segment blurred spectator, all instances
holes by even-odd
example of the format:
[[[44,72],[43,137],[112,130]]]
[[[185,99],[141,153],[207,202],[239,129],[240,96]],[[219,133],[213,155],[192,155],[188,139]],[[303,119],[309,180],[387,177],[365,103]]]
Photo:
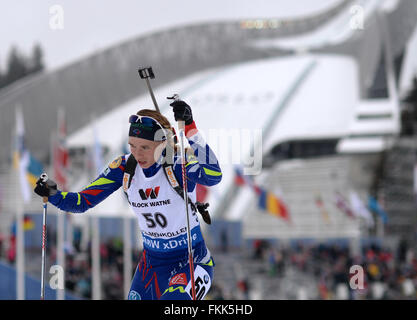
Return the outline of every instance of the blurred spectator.
[[[241,299],[248,300],[249,298],[249,283],[247,278],[246,277],[238,281],[237,286],[239,290],[240,294],[240,296],[243,298]]]
[[[294,247],[276,247],[269,245],[266,241],[259,239],[253,243],[254,247],[251,257],[262,261],[249,261],[255,268],[250,269],[251,278],[265,277],[264,284],[274,281],[278,281],[267,290],[284,290],[282,298],[287,299],[303,298],[329,300],[327,299],[416,299],[417,271],[417,260],[415,254],[416,248],[410,246],[404,251],[404,244],[398,246],[394,249],[387,249],[375,244],[363,247],[360,255],[356,256],[351,255],[348,247],[327,244],[307,245],[299,243]],[[114,238],[100,244],[102,279],[102,298],[115,300],[120,299],[125,299],[123,287],[123,243],[120,238]],[[74,292],[87,299],[91,299],[91,251],[83,252],[73,251],[66,255],[65,282],[67,290]],[[222,286],[214,283],[207,299],[249,299],[259,289],[259,299],[271,298],[263,289],[254,288],[251,292],[246,270],[242,269],[238,276],[238,282],[232,282],[229,288],[222,282]],[[350,284],[350,269],[351,265],[359,265],[363,267],[364,276],[363,283],[363,289],[351,289]],[[15,239],[12,235],[7,253],[10,263],[15,261]],[[280,284],[287,279],[291,279],[296,287],[304,289],[293,293],[287,286]],[[135,248],[131,254],[133,266],[136,266],[141,252]],[[393,255],[393,251],[399,255],[405,252],[401,261]],[[260,262],[269,268],[269,273],[265,273],[265,268],[259,268]],[[311,284],[304,279],[310,279]],[[52,253],[55,249],[51,247]],[[302,283],[297,281],[303,279]]]
[[[398,258],[401,263],[405,261],[406,259],[406,254],[408,249],[408,245],[406,240],[402,238],[399,244],[398,251]]]
[[[269,267],[269,272],[270,276],[280,276],[283,274],[284,270],[284,263],[283,254],[281,251],[274,248],[270,248],[268,257]]]
[[[208,300],[225,300],[225,299],[222,286],[219,285],[215,283],[213,283],[207,297]]]
[[[9,239],[9,247],[7,253],[7,257],[8,261],[10,264],[14,264],[16,257],[16,239],[14,234],[12,234]]]
[[[258,240],[254,246],[255,250],[254,256],[262,258],[269,267],[269,276],[276,276],[279,264],[285,267],[284,271],[278,278],[284,281],[284,277],[290,277],[297,281],[301,279],[310,279],[316,283],[315,289],[316,293],[308,293],[309,298],[313,296],[320,299],[417,299],[417,261],[415,253],[416,248],[411,246],[404,241],[400,242],[396,249],[397,254],[402,259],[395,259],[391,249],[383,247],[377,244],[373,244],[363,247],[361,255],[353,256],[350,252],[348,246],[341,246],[321,243],[316,245],[308,246],[301,242],[294,246],[285,249],[272,247],[264,258],[261,253],[262,241]],[[363,266],[363,288],[350,288],[350,268],[353,264]],[[284,292],[285,298],[294,299],[290,292]],[[304,286],[306,295],[308,286]],[[243,287],[242,282],[238,286]],[[290,273],[285,272],[288,268]]]
[[[254,259],[262,259],[264,255],[264,251],[268,248],[268,244],[266,241],[259,239],[258,239],[253,242],[254,252],[254,256],[253,254]]]
[[[327,300],[331,298],[329,290],[326,283],[322,277],[319,281],[318,286],[319,295],[320,299],[325,300]]]
[[[81,229],[80,227],[75,227],[73,231],[73,235],[74,247],[77,251],[78,252],[82,251],[81,250],[81,238],[82,234]]]
[[[76,285],[75,290],[78,294],[84,298],[91,298],[91,278],[88,276],[81,276]]]

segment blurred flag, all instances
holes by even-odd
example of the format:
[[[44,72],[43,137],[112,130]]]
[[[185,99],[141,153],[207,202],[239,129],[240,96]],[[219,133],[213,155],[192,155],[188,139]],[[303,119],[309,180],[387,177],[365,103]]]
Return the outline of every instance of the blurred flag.
[[[335,194],[335,203],[336,207],[340,209],[343,212],[349,217],[351,218],[355,218],[355,217],[352,211],[348,202],[341,193],[336,191]]]
[[[359,197],[357,193],[353,191],[351,191],[349,196],[350,198],[350,204],[355,215],[363,218],[366,222],[367,227],[371,227],[370,228],[374,226],[374,220],[372,215],[366,207],[365,205]]]
[[[58,114],[58,131],[57,138],[53,145],[53,163],[54,177],[57,183],[63,191],[67,191],[67,174],[69,159],[69,155],[68,150],[66,144],[66,128],[65,115],[63,109],[59,109]]]
[[[26,231],[34,230],[35,224],[31,217],[27,216],[24,216],[23,219],[23,230]],[[11,226],[11,235],[15,237],[17,228],[16,222],[15,220]]]
[[[42,164],[33,157],[26,148],[24,140],[24,133],[25,135],[24,126],[23,114],[20,107],[16,107],[16,127],[14,148],[13,155],[13,163],[14,167],[18,169],[19,173],[19,179],[22,196],[25,203],[29,202],[32,194],[31,190],[35,187],[36,182],[38,178],[43,171]]]
[[[260,194],[261,190],[255,183],[251,177],[251,176],[244,175],[242,169],[237,166],[236,165],[234,169],[235,171],[235,179],[234,181],[236,185],[245,185],[245,184],[251,188],[258,194]]]
[[[321,213],[323,219],[326,223],[330,223],[330,220],[328,212],[324,206],[324,204],[320,193],[318,194],[316,194],[315,201],[316,205],[319,209]]]
[[[24,231],[28,231],[34,229],[35,223],[34,225],[34,221],[28,216],[25,216],[24,218],[23,225],[23,229]]]
[[[263,210],[276,217],[279,217],[289,221],[289,213],[287,208],[281,199],[272,193],[257,185],[252,179],[247,176],[243,175],[243,174],[239,167],[235,166],[235,176],[234,183],[239,186],[246,185],[250,187],[259,197],[258,202],[258,207]]]
[[[234,182],[237,186],[241,186],[245,184],[245,180],[242,173],[240,169],[235,167],[235,175]]]
[[[272,215],[278,217],[288,220],[289,218],[288,211],[286,207],[281,200],[272,193],[264,189],[260,188],[261,192],[259,198],[258,205],[261,209],[265,210]]]
[[[368,199],[368,208],[380,216],[384,224],[386,224],[388,221],[388,217],[386,212],[382,209],[377,201],[373,196],[369,196]]]
[[[36,183],[43,171],[43,167],[42,164],[29,153],[29,163],[27,167],[26,177],[29,182],[30,188],[31,190],[35,187]]]

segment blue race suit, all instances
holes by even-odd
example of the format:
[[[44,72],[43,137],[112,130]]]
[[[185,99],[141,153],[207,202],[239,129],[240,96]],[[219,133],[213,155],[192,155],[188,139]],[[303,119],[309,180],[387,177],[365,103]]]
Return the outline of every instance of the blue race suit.
[[[178,219],[185,217],[185,207],[182,207],[182,212],[169,213],[169,205],[178,204],[179,199],[184,203],[181,197],[165,185],[154,188],[146,188],[146,182],[159,177],[159,183],[168,182],[166,176],[162,182],[163,167],[159,163],[155,163],[145,170],[137,166],[131,187],[128,191],[130,205],[137,215],[142,230],[143,244],[144,249],[133,279],[128,299],[191,299],[191,279],[188,261],[188,249],[186,240],[186,226],[181,221],[178,225]],[[128,155],[123,155],[115,160],[89,185],[79,192],[66,192],[58,191],[56,195],[49,197],[49,202],[64,211],[78,213],[82,213],[98,204],[123,185],[124,171]],[[185,127],[189,143],[194,152],[194,156],[188,157],[186,165],[188,193],[191,199],[195,199],[196,183],[210,187],[220,182],[222,175],[216,156],[205,142],[193,124]],[[212,284],[214,262],[204,242],[197,216],[194,211],[191,221],[192,244],[194,263],[194,276],[197,299],[203,299]],[[173,170],[180,186],[183,186],[181,163],[178,156],[174,156]],[[160,201],[154,201],[158,195],[165,193],[171,196]],[[175,230],[168,228],[175,224]],[[187,134],[187,127],[189,133],[192,128],[192,134]],[[141,207],[147,207],[144,212]],[[161,207],[155,212],[157,206]],[[146,212],[150,208],[151,213]],[[141,189],[143,183],[145,188]]]

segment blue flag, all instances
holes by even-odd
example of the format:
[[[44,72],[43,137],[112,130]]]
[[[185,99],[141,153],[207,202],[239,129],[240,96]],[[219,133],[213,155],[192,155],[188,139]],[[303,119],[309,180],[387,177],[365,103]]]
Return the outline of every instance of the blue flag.
[[[377,214],[381,217],[384,224],[386,224],[388,221],[388,216],[386,212],[382,209],[377,201],[373,196],[369,196],[368,201],[368,205],[369,209]]]

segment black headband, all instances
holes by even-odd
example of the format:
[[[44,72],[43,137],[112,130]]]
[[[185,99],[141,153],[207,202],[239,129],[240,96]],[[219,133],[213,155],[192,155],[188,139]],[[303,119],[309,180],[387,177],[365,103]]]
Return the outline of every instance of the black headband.
[[[129,131],[129,136],[136,137],[152,141],[165,141],[167,138],[165,129],[154,119],[148,116],[143,116],[133,115],[129,117],[129,122],[131,123]]]

